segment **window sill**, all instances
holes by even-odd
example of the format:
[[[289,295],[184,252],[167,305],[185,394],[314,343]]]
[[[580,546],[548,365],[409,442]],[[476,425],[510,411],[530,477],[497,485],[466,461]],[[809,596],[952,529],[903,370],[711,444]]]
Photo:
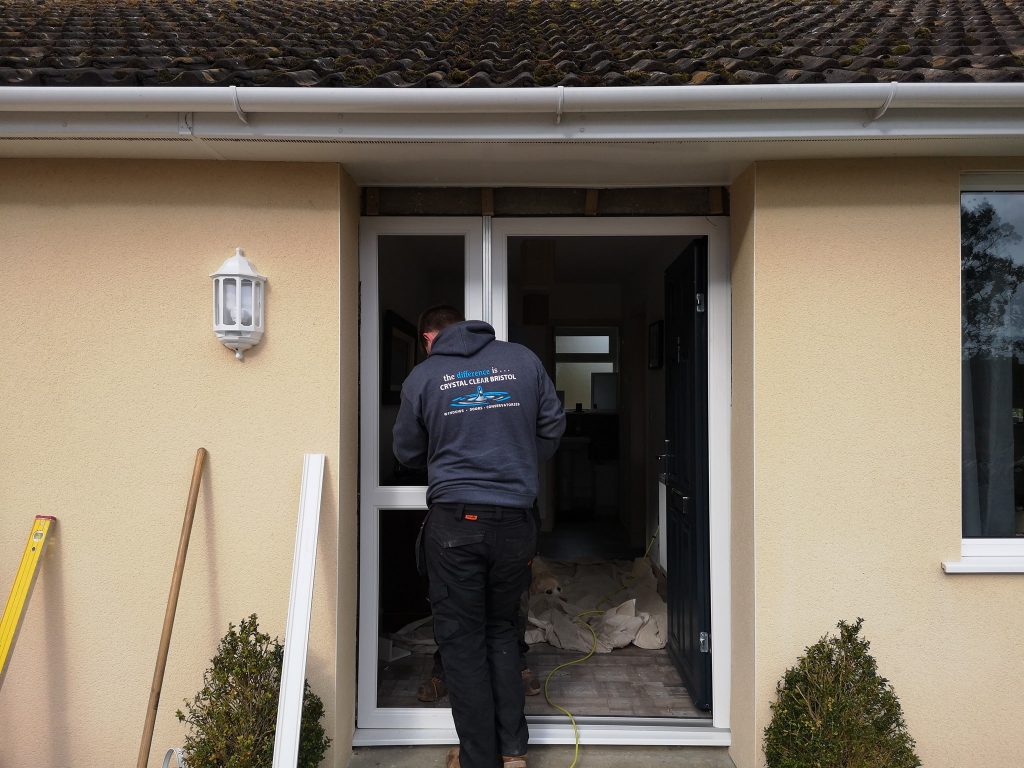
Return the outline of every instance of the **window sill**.
[[[960,560],[954,561],[942,561],[942,567],[944,572],[948,574],[969,574],[992,573],[1004,574],[1011,573],[1024,573],[1024,557],[1017,556],[1011,557],[998,557],[986,556],[984,557],[964,557]]]

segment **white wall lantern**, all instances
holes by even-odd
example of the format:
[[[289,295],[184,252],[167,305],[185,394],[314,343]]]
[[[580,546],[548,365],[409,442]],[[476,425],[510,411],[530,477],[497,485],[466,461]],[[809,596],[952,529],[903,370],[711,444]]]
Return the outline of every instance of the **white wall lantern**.
[[[241,248],[236,248],[235,255],[225,261],[215,273],[211,274],[213,281],[213,325],[215,333],[220,341],[235,352],[236,359],[243,360],[243,352],[259,343],[264,331],[264,291],[266,278],[256,272],[254,265],[246,258]]]

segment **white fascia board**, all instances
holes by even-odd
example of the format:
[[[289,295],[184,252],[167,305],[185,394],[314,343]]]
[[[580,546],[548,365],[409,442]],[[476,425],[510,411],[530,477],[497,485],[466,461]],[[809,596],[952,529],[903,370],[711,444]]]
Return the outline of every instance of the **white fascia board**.
[[[24,87],[0,89],[0,138],[103,138],[162,139],[183,137],[215,140],[312,140],[332,142],[394,141],[494,142],[681,141],[715,141],[1003,137],[1024,137],[1024,84],[957,84],[902,84],[679,86],[648,88],[429,89],[161,88]]]

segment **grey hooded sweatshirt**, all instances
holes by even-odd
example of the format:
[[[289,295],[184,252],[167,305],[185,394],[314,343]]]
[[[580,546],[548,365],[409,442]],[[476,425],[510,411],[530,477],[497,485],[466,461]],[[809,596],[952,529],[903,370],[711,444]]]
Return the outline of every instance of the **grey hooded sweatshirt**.
[[[393,431],[393,448],[396,458],[407,467],[428,469],[427,502],[486,504],[523,508],[531,506],[537,497],[539,463],[553,456],[565,427],[565,415],[550,379],[538,358],[523,345],[495,340],[493,327],[482,321],[467,321],[444,328],[434,339],[429,357],[412,370],[402,387],[400,411]]]

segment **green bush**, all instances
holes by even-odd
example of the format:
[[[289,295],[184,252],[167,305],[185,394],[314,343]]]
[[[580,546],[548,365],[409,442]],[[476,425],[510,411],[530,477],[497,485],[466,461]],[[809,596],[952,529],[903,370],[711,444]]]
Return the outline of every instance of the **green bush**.
[[[922,764],[914,752],[915,742],[908,733],[899,700],[887,679],[878,676],[876,660],[868,653],[869,643],[859,635],[864,620],[859,618],[854,625],[839,621],[839,637],[823,636],[817,643],[805,649],[805,653],[776,686],[777,699],[772,705],[772,718],[764,733],[764,749],[768,768],[916,768]]]
[[[184,702],[187,715],[180,710],[175,713],[179,721],[187,723],[190,731],[183,745],[185,762],[189,768],[268,768],[272,765],[283,652],[282,643],[258,631],[258,618],[254,614],[242,620],[237,628],[231,623],[203,677],[203,687],[192,700]],[[315,768],[321,762],[330,743],[320,722],[324,712],[323,704],[305,681],[297,768]]]

